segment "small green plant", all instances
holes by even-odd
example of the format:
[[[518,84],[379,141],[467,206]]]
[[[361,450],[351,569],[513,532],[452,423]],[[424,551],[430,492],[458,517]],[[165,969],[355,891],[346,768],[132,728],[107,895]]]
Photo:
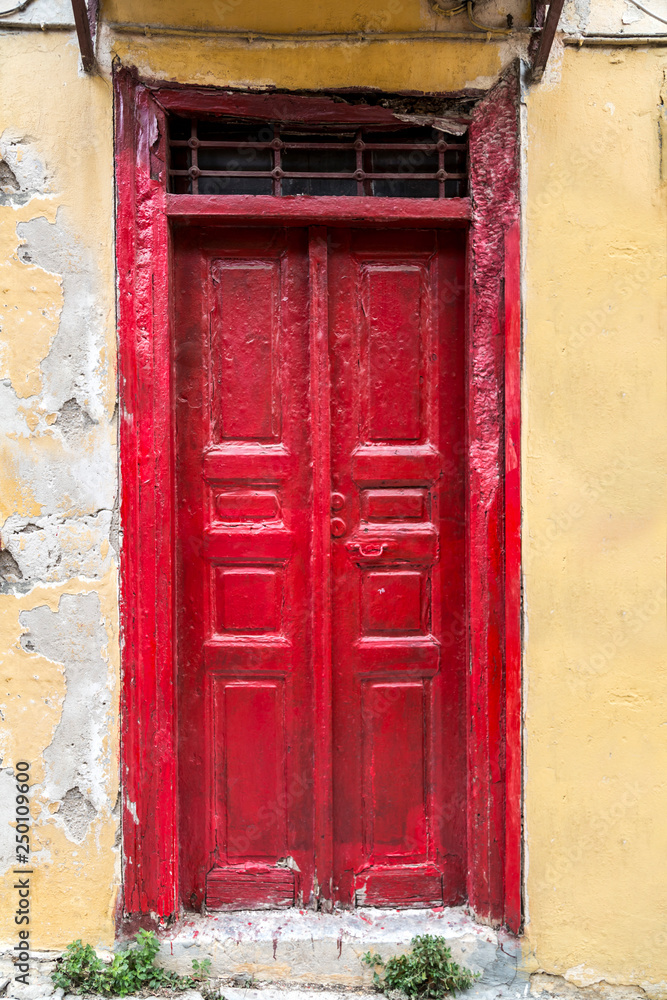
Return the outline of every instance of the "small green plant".
[[[155,965],[155,958],[159,949],[159,942],[154,932],[139,929],[133,946],[115,955],[111,963],[106,963],[99,959],[91,945],[85,944],[79,939],[68,945],[52,976],[53,984],[72,994],[93,994],[124,996],[138,992],[166,987],[174,989],[188,989],[205,979],[210,970],[210,960],[193,961],[193,976],[181,976]]]
[[[412,951],[407,954],[389,958],[385,963],[378,954],[365,953],[362,958],[363,962],[374,969],[373,981],[376,988],[386,994],[399,990],[409,997],[430,998],[439,998],[451,993],[470,988],[479,976],[452,960],[451,951],[441,936],[421,935],[413,938],[411,942]]]
[[[192,974],[192,978],[198,982],[206,981],[210,978],[211,972],[211,960],[207,958],[202,960],[194,959],[192,961],[192,966],[193,970]]]

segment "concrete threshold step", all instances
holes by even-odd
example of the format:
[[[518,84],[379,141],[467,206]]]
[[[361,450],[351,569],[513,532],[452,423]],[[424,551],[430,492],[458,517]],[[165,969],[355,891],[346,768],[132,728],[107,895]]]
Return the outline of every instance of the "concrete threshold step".
[[[480,981],[465,996],[478,1000],[478,985],[522,987],[511,996],[525,996],[527,981],[517,971],[520,943],[507,933],[476,922],[463,908],[407,910],[361,908],[329,914],[299,910],[261,911],[240,911],[187,917],[162,934],[160,962],[184,975],[192,970],[192,959],[210,959],[212,976],[230,982],[229,987],[221,983],[221,992],[225,1000],[306,1000],[305,993],[314,1000],[340,1000],[342,987],[378,1000],[380,995],[372,989],[372,972],[360,961],[365,951],[378,952],[384,958],[407,951],[414,935],[429,934],[445,937],[455,961],[482,975]],[[239,987],[233,980],[237,977],[251,977],[250,989]],[[327,987],[335,992],[325,996],[312,987]],[[268,986],[280,982],[280,989],[270,996]]]

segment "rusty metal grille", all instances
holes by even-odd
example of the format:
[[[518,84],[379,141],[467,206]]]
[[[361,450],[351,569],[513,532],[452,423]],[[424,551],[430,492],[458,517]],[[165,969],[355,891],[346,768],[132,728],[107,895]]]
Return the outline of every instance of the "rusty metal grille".
[[[395,129],[367,127],[335,131],[298,128],[273,123],[245,124],[228,120],[193,120],[172,116],[169,123],[169,191],[178,194],[225,195],[324,196],[360,196],[426,198],[453,198],[467,196],[467,145],[464,138],[422,126]]]

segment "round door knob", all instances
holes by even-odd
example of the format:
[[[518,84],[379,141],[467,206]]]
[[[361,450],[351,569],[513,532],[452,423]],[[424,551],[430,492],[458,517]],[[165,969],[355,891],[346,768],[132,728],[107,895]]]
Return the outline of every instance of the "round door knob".
[[[346,522],[341,518],[332,518],[330,526],[331,530],[331,534],[335,537],[340,537],[345,534],[347,527]]]
[[[341,511],[345,504],[345,496],[340,493],[335,492],[331,494],[331,511]]]

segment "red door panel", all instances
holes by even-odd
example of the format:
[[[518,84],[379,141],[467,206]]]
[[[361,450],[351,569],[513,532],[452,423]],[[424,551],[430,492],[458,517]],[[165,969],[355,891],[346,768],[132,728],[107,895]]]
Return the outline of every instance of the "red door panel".
[[[178,527],[178,669],[179,673],[180,883],[185,903],[210,909],[308,904],[313,886],[311,705],[309,535],[310,452],[307,390],[308,276],[306,235],[303,231],[259,230],[212,236],[200,233],[180,237],[176,251],[174,378],[176,389],[176,448]]]
[[[308,287],[314,271],[308,245],[321,247],[322,231],[259,228],[252,230],[198,230],[176,235],[174,371],[178,594],[180,882],[184,905],[211,909],[311,905],[319,892],[340,905],[431,905],[463,899],[465,861],[464,592],[463,301],[450,290],[463,287],[463,239],[456,232],[331,230],[328,241],[329,407],[323,412],[311,383],[313,322],[321,323],[320,291]],[[314,695],[325,667],[317,650],[323,614],[332,616],[332,709],[315,718]],[[316,800],[328,768],[333,776],[333,821]],[[324,539],[313,518],[331,502],[331,540]],[[333,839],[333,868],[324,868],[314,846]]]
[[[464,636],[461,626],[464,604],[464,427],[462,302],[448,291],[463,285],[463,248],[457,234],[428,232],[397,233],[352,231],[339,239],[330,259],[330,351],[332,380],[332,483],[338,507],[332,555],[334,607],[334,794],[335,894],[341,902],[377,905],[426,905],[460,902],[464,888],[465,825]]]

